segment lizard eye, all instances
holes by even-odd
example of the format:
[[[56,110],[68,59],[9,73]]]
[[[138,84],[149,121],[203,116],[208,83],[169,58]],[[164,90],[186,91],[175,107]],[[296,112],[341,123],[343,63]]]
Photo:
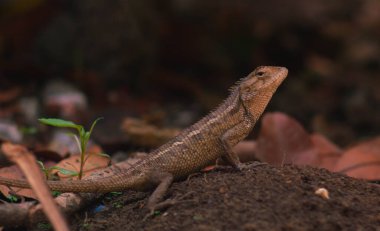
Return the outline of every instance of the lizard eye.
[[[259,71],[256,75],[258,77],[263,77],[264,76],[264,72],[263,71]]]

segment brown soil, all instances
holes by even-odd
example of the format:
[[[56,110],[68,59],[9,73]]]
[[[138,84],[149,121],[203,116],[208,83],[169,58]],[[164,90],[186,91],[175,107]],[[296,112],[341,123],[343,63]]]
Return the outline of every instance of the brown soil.
[[[241,172],[230,169],[219,170],[195,175],[186,181],[178,182],[172,185],[166,198],[179,198],[178,203],[170,207],[165,211],[143,220],[147,213],[142,207],[146,202],[149,193],[127,192],[117,198],[103,200],[106,209],[100,212],[88,212],[87,217],[82,216],[74,219],[73,230],[233,230],[380,230],[380,185],[357,180],[321,169],[291,166],[277,167],[267,165],[251,166]],[[316,188],[325,187],[329,192],[330,199],[325,199],[315,194]]]

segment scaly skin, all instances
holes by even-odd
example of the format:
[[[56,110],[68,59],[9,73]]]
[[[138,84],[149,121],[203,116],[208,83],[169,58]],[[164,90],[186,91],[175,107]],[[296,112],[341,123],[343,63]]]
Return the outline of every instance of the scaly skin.
[[[230,96],[216,109],[198,122],[191,126],[167,143],[150,153],[149,157],[137,163],[129,169],[111,176],[95,180],[61,181],[47,181],[48,186],[53,190],[63,192],[102,192],[121,191],[129,189],[136,190],[144,190],[159,185],[149,201],[150,205],[157,203],[161,198],[163,193],[170,185],[173,180],[177,180],[197,171],[212,163],[219,158],[222,158],[235,167],[239,167],[240,163],[236,155],[232,151],[232,147],[245,138],[251,131],[278,87],[286,77],[288,72],[286,68],[281,67],[263,66],[257,68],[245,78],[241,79],[231,91]],[[0,177],[0,184],[24,188],[30,187],[26,181],[10,179]]]

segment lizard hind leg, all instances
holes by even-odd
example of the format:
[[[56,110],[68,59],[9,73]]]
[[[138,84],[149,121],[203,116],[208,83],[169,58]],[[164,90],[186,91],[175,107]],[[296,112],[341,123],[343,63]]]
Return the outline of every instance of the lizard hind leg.
[[[174,179],[173,175],[170,173],[166,172],[153,171],[150,175],[150,180],[154,183],[158,185],[154,191],[151,195],[148,200],[147,207],[151,212],[154,212],[157,208],[161,207],[160,204],[165,202],[162,202],[165,195],[168,189],[172,183]]]

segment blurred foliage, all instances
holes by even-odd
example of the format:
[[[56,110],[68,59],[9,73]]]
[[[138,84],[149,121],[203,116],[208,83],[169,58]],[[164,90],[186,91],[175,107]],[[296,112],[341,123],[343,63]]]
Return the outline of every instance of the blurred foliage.
[[[23,14],[12,11],[0,23],[0,79],[4,82],[14,79],[28,79],[32,82],[45,80],[52,77],[64,77],[76,83],[95,99],[107,101],[106,92],[115,89],[124,101],[133,96],[156,102],[197,102],[206,111],[226,95],[226,89],[237,79],[247,74],[255,67],[261,65],[281,65],[290,68],[289,77],[269,107],[291,114],[314,130],[320,131],[341,144],[349,143],[358,136],[366,137],[380,132],[380,94],[378,90],[380,79],[380,2],[376,0],[315,0],[311,1],[291,0],[284,2],[280,0],[236,1],[165,0],[113,1],[87,0],[72,1],[45,1]],[[9,0],[1,5],[9,9]],[[21,2],[12,7],[16,9]]]

